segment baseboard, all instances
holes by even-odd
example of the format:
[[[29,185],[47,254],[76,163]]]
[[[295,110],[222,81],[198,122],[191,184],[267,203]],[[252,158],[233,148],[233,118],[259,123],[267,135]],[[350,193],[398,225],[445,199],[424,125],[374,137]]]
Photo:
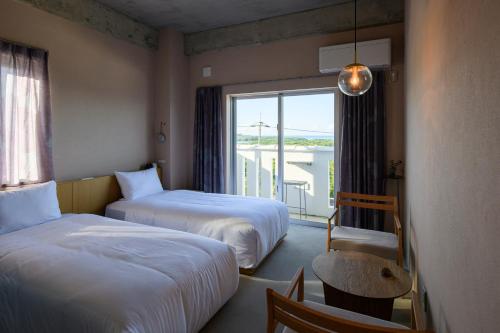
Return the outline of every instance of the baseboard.
[[[300,220],[291,218],[290,221],[291,224],[306,226],[320,228],[325,229],[327,228],[327,224],[326,223],[303,220]]]

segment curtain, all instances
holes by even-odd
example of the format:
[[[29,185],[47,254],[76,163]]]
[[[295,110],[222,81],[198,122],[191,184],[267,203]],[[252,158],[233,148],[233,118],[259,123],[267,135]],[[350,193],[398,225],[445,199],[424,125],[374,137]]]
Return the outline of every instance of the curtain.
[[[49,181],[53,177],[50,99],[48,69],[48,55],[46,51],[0,41],[0,183],[2,187]]]
[[[194,161],[193,174],[194,189],[197,190],[212,193],[224,193],[224,184],[223,129],[222,116],[222,87],[202,87],[197,89],[196,96],[194,151]]]
[[[340,191],[367,194],[380,195],[384,193],[385,131],[384,73],[383,71],[373,72],[373,83],[371,88],[363,95],[357,97],[347,96],[342,96],[342,107],[341,112],[342,116],[340,152]],[[342,219],[342,225],[375,230],[384,230],[384,216],[383,212],[343,206],[340,212]]]

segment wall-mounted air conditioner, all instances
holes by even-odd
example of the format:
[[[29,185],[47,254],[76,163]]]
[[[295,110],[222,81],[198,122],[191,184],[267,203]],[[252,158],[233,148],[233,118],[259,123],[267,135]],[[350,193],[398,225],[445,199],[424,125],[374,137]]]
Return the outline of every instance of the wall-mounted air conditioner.
[[[387,39],[382,39],[357,43],[358,57],[359,62],[372,68],[389,68],[391,65],[391,41],[388,37]],[[331,73],[340,72],[344,66],[353,62],[354,58],[354,43],[348,43],[350,44],[334,45],[335,46],[321,47],[319,50],[319,69],[321,73]]]

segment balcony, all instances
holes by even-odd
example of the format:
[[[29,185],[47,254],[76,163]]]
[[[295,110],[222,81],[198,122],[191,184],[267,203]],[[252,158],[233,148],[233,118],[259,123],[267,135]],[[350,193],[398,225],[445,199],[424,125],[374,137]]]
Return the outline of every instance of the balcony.
[[[294,218],[318,222],[326,222],[327,218],[333,211],[334,179],[334,148],[330,146],[322,146],[284,145],[284,195],[291,217]],[[237,144],[237,161],[236,190],[238,195],[254,196],[268,198],[277,198],[278,164],[278,145],[267,145]]]

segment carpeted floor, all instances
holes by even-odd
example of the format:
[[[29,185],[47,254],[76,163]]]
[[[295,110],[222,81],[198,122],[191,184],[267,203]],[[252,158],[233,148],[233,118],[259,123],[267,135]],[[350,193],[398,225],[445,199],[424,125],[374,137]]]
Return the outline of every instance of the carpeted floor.
[[[291,224],[288,234],[282,243],[261,265],[253,276],[240,275],[240,284],[237,292],[229,301],[214,317],[205,327],[202,332],[206,333],[211,332],[243,333],[248,332],[265,332],[266,318],[266,309],[265,292],[266,288],[272,288],[278,291],[284,291],[293,275],[301,265],[305,268],[305,299],[323,303],[323,291],[321,282],[314,275],[311,265],[314,258],[324,252],[326,229],[295,224]],[[392,320],[409,325],[409,300],[403,299],[397,299]]]

